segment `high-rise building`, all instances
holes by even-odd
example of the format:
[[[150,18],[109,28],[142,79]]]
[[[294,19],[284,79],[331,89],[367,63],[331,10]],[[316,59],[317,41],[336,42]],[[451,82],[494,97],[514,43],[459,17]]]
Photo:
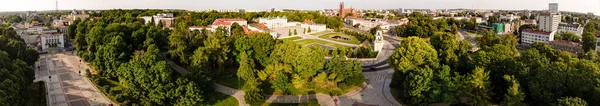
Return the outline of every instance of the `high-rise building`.
[[[550,32],[555,31],[558,29],[559,23],[561,23],[561,15],[558,13],[542,13],[537,17],[537,21],[539,22],[539,30]]]
[[[559,12],[558,7],[558,3],[549,3],[549,11],[552,12]]]

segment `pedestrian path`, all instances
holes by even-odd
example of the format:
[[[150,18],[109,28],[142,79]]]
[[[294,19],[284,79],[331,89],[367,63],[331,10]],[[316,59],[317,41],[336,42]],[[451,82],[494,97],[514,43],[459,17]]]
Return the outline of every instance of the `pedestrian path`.
[[[68,54],[59,53],[57,54],[51,54],[41,55],[36,64],[36,81],[42,81],[46,82],[48,105],[51,106],[105,106],[113,103],[105,96],[92,84],[90,80],[82,75],[85,75],[85,72],[79,72],[87,65],[83,64],[79,65],[79,59],[75,56]]]

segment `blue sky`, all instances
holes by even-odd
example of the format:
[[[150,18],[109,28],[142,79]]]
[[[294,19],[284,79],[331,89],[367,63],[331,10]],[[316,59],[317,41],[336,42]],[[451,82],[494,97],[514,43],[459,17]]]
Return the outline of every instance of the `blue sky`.
[[[597,15],[600,14],[600,0],[58,0],[59,5],[58,8],[62,10],[81,9],[114,9],[118,8],[127,9],[184,9],[195,10],[218,9],[238,9],[242,8],[250,10],[261,9],[269,9],[271,8],[282,9],[286,8],[291,9],[309,9],[313,10],[331,8],[329,9],[338,8],[338,2],[345,2],[347,7],[361,8],[366,9],[384,9],[407,8],[436,9],[469,8],[492,9],[500,9],[519,10],[523,9],[536,10],[540,10],[547,9],[550,2],[558,2],[560,11],[593,12]],[[39,10],[55,10],[55,0],[3,0],[0,6],[0,11],[16,11]]]

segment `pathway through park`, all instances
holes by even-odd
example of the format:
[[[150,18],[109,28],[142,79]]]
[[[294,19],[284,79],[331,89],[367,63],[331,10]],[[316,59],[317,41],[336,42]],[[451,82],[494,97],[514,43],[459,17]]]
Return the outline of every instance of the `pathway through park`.
[[[49,106],[105,106],[113,103],[109,99],[92,84],[89,79],[83,76],[86,73],[81,69],[87,69],[88,65],[84,63],[80,63],[78,57],[70,54],[71,52],[68,54],[63,53],[47,54],[42,54],[36,63],[34,68],[36,69],[35,74],[36,78],[35,81],[42,81],[46,82],[47,101]],[[79,70],[82,70],[81,74]]]

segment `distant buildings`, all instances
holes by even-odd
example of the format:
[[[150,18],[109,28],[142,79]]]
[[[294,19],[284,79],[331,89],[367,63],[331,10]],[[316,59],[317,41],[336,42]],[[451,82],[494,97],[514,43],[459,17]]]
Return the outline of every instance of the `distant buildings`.
[[[46,34],[41,34],[40,37],[41,43],[38,45],[41,45],[43,51],[49,48],[59,47],[60,48],[64,48],[64,43],[65,45],[63,34],[61,33],[48,33]]]
[[[498,34],[502,34],[504,32],[505,28],[504,24],[502,23],[493,23],[491,26],[495,33]]]
[[[536,25],[537,25],[537,20],[533,19],[526,19],[524,20],[520,20],[523,25],[527,24]]]
[[[500,18],[502,20],[506,20],[511,21],[520,19],[520,16],[516,16],[513,14],[510,14],[506,15],[501,15]]]
[[[70,15],[67,16],[67,19],[64,20],[67,21],[69,25],[74,23],[72,22],[77,19],[83,19],[81,20],[88,18],[89,18],[89,16],[85,10],[83,10],[79,13],[74,9],[73,9]]]
[[[547,43],[554,40],[554,36],[556,32],[556,31],[549,32],[545,31],[529,29],[526,29],[522,31],[522,38],[523,43],[530,44],[532,44],[536,42]]]
[[[269,28],[273,29],[275,28],[279,28],[286,27],[288,22],[287,18],[285,16],[283,17],[274,17],[260,18],[258,19],[258,23],[261,23],[265,25]]]
[[[555,49],[569,52],[573,53],[577,53],[583,51],[582,47],[579,44],[579,43],[567,41],[565,40],[554,40],[549,43],[552,48]]]
[[[539,30],[550,32],[555,31],[558,29],[558,26],[561,21],[561,17],[560,13],[541,13],[537,18],[539,22]]]
[[[559,11],[558,7],[558,3],[549,3],[549,11],[552,12],[558,13]]]
[[[341,19],[347,18],[345,17],[349,17],[352,18],[356,16],[357,15],[356,11],[357,12],[354,8],[346,8],[344,7],[344,3],[342,2],[341,1],[339,10],[338,15]],[[351,16],[348,16],[349,15]]]
[[[170,28],[174,26],[174,24],[173,26],[175,18],[174,15],[171,13],[168,13],[164,14],[158,14],[151,16],[146,16],[140,17],[145,20],[145,24],[147,24],[153,21],[154,21],[155,24],[158,25],[160,21],[163,25],[163,27]]]
[[[573,33],[581,37],[584,28],[583,25],[576,23],[560,23],[558,27],[558,33],[562,33],[569,32]]]
[[[389,30],[389,29],[405,24],[409,22],[408,18],[404,18],[399,20],[378,19],[379,18],[346,18],[344,22],[350,25],[355,26],[362,29],[367,30],[375,27],[378,26],[384,31],[382,32],[388,32]]]
[[[247,25],[247,21],[245,19],[237,18],[221,18],[214,20],[211,26],[212,29],[215,29],[219,27],[223,27],[227,29],[230,29],[233,24],[233,23],[237,23],[241,26],[245,26]]]

